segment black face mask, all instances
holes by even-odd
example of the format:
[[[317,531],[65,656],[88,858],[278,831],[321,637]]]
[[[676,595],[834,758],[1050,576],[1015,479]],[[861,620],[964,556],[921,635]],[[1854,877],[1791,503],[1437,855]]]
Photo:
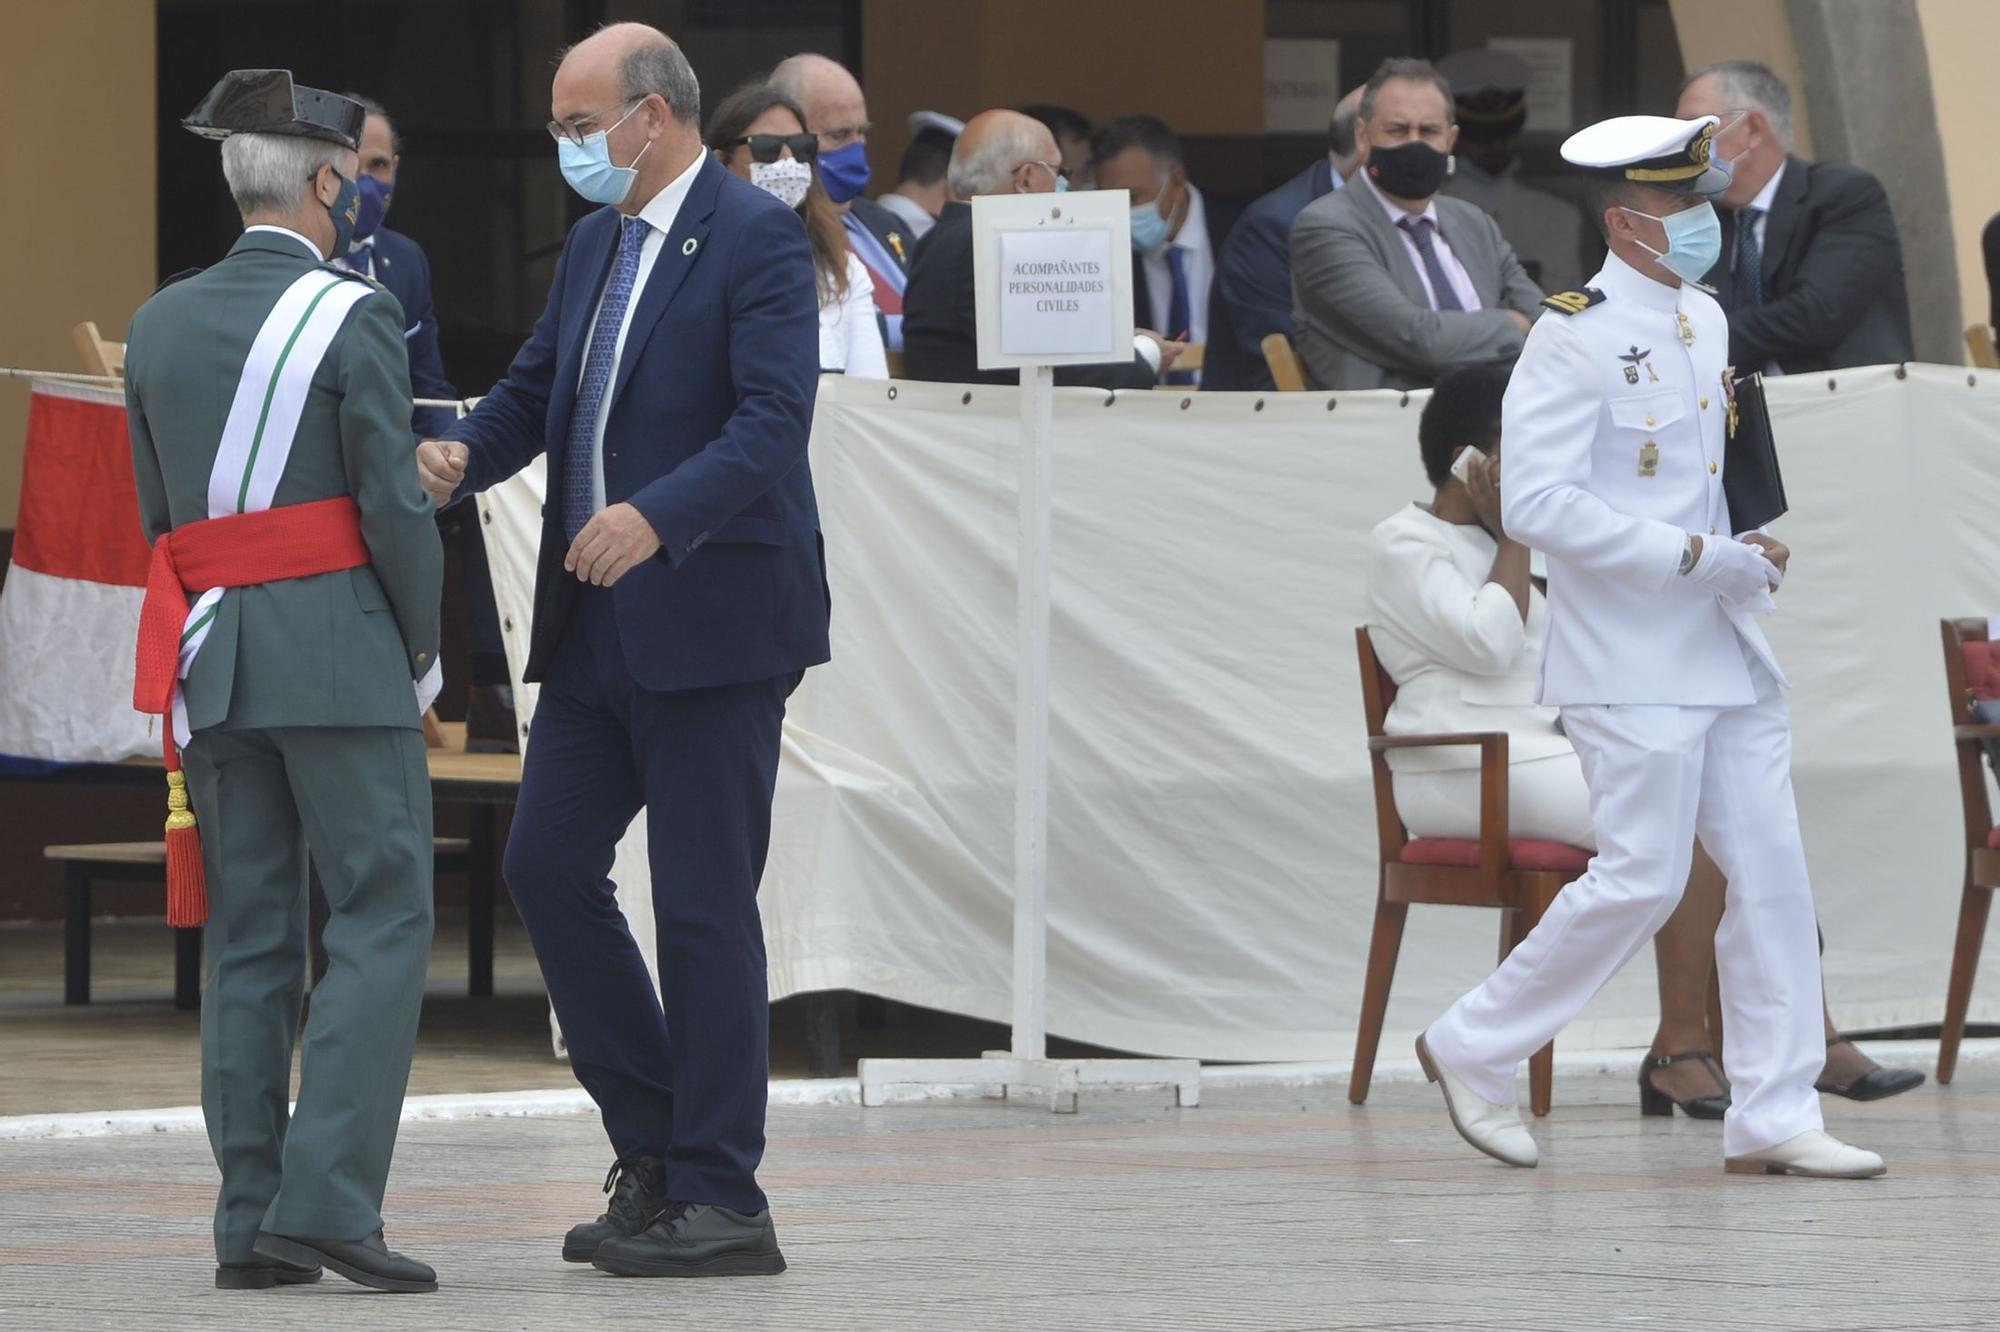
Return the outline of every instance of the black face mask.
[[[1392,148],[1371,150],[1366,168],[1370,180],[1386,193],[1403,199],[1422,200],[1434,195],[1450,174],[1452,159],[1421,140],[1412,140]]]

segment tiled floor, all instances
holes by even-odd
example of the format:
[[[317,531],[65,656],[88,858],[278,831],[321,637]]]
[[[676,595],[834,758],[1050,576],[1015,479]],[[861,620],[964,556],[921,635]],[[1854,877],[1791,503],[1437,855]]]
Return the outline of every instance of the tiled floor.
[[[824,1105],[774,1109],[765,1175],[792,1270],[781,1278],[708,1282],[619,1281],[557,1259],[561,1231],[598,1210],[607,1149],[592,1117],[457,1120],[406,1125],[386,1206],[391,1242],[437,1265],[444,1289],[419,1298],[368,1295],[334,1277],[314,1287],[242,1294],[212,1290],[207,1225],[215,1173],[199,1133],[0,1144],[0,1328],[526,1329],[622,1326],[701,1329],[1449,1329],[1993,1329],[1990,1252],[2000,1225],[2000,1064],[1976,1063],[1955,1084],[1868,1106],[1828,1102],[1830,1128],[1889,1156],[1891,1174],[1863,1183],[1724,1176],[1717,1124],[1639,1119],[1625,1077],[1559,1078],[1556,1113],[1534,1129],[1545,1150],[1540,1170],[1507,1170],[1462,1146],[1426,1084],[1380,1083],[1367,1107],[1349,1107],[1339,1089],[1210,1091],[1199,1110],[1170,1109],[1159,1094],[1098,1094],[1074,1117],[991,1101],[879,1109]]]

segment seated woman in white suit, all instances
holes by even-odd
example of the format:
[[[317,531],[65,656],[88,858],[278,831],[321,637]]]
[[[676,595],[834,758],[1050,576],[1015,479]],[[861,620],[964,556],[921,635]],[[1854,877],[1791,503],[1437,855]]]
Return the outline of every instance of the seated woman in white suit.
[[[1510,368],[1486,364],[1461,370],[1440,381],[1420,420],[1420,450],[1435,495],[1429,504],[1414,503],[1385,519],[1371,534],[1368,575],[1371,639],[1381,664],[1398,686],[1385,726],[1390,734],[1502,731],[1508,733],[1510,834],[1597,850],[1587,789],[1575,751],[1559,729],[1557,709],[1536,704],[1545,609],[1526,547],[1506,538],[1500,517],[1501,403]],[[1720,871],[1697,844],[1693,871],[1679,908],[1655,939],[1662,1019],[1639,1075],[1642,1112],[1720,1119],[1728,1104],[1728,1084],[1713,1059],[1706,1007],[1716,925],[1722,914],[1725,884]],[[1397,809],[1412,837],[1477,838],[1479,802],[1478,749],[1445,747],[1390,752]],[[1922,1072],[1881,1068],[1839,1034],[1827,1015],[1829,1050],[1819,1089],[1861,1100],[1879,1099],[1922,1084]],[[1477,454],[1456,470],[1462,451]]]

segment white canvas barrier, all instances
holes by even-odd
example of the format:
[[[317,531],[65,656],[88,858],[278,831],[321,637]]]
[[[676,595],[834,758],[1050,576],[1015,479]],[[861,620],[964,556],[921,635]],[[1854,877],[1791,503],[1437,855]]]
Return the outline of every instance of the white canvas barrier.
[[[1369,528],[1398,506],[1428,495],[1414,440],[1423,394],[1170,394],[1059,390],[1055,418],[1049,1031],[1127,1050],[1228,1060],[1346,1059],[1351,1053],[1375,890],[1376,845],[1352,632],[1364,620],[1363,555]],[[1016,391],[826,378],[811,443],[834,597],[834,663],[811,671],[790,710],[763,898],[773,996],[842,987],[1004,1022],[1010,1010]],[[1793,680],[1799,800],[1827,944],[1826,971],[1837,1018],[1854,1029],[1939,1019],[1963,866],[1936,619],[2000,610],[2000,375],[1914,366],[1775,380],[1769,388],[1793,514],[1773,528],[1796,552],[1770,636]],[[1493,965],[1499,918],[1490,910],[1413,910],[1388,1019],[1390,1053]],[[515,670],[525,648],[540,494],[522,478],[482,506]],[[1580,1047],[1644,1043],[1656,1019],[1651,953],[1642,953],[1562,1038]],[[2000,980],[1975,994],[1974,1020],[2000,1020]],[[616,874],[644,894],[644,857],[625,847]]]

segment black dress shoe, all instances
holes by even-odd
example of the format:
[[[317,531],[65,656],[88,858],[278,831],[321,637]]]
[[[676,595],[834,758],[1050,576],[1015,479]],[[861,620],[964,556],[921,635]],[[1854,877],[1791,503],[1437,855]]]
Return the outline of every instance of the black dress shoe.
[[[378,1290],[400,1293],[426,1293],[439,1289],[433,1268],[388,1249],[380,1230],[361,1240],[351,1241],[290,1237],[259,1231],[254,1247],[259,1254],[298,1266],[320,1263],[353,1282]]]
[[[673,1203],[636,1236],[607,1239],[597,1252],[593,1266],[612,1275],[636,1277],[700,1277],[778,1274],[786,1269],[769,1210],[748,1214],[709,1204],[688,1204]]]
[[[1726,1090],[1718,1094],[1677,1099],[1658,1089],[1651,1079],[1652,1071],[1690,1060],[1699,1060],[1708,1070],[1718,1085],[1726,1088],[1726,1081],[1708,1052],[1691,1052],[1673,1055],[1648,1056],[1642,1064],[1638,1077],[1641,1114],[1648,1116],[1672,1116],[1675,1106],[1691,1119],[1722,1120],[1731,1105],[1731,1097]]]
[[[296,1266],[286,1262],[251,1262],[247,1263],[222,1263],[216,1267],[215,1284],[217,1289],[240,1290],[268,1289],[278,1285],[310,1284],[321,1280],[324,1270],[316,1264],[309,1267]]]
[[[1870,1101],[1882,1099],[1909,1091],[1923,1084],[1927,1077],[1920,1069],[1893,1069],[1877,1067],[1846,1083],[1838,1084],[1822,1081],[1816,1083],[1816,1091],[1858,1101]],[[1845,1038],[1836,1038],[1828,1042],[1829,1050],[1837,1044],[1852,1044]]]
[[[567,1262],[590,1263],[605,1240],[638,1235],[667,1205],[663,1160],[657,1156],[636,1156],[617,1159],[607,1175],[603,1191],[612,1197],[607,1209],[595,1221],[572,1226],[565,1238],[561,1257]]]

